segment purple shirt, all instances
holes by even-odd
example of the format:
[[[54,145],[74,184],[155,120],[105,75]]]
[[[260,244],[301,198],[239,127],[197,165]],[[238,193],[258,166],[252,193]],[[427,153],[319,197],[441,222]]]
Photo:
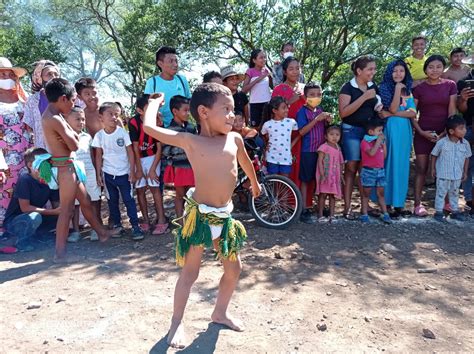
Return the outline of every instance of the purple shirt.
[[[414,98],[418,101],[417,107],[420,113],[419,122],[420,128],[424,130],[433,130],[439,133],[444,130],[449,113],[449,108],[450,96],[457,95],[457,90],[456,83],[450,80],[442,79],[440,83],[435,85],[431,85],[425,82],[420,84],[414,88],[413,93]]]
[[[41,92],[40,90],[40,95],[38,107],[41,115],[43,114],[43,113],[46,109],[48,105],[48,101],[46,96],[43,90]]]
[[[321,144],[323,144],[325,140],[324,136],[325,130],[325,121],[318,121],[309,132],[302,137],[301,152],[317,152],[317,151]],[[305,126],[311,121],[315,119],[319,115],[324,111],[318,106],[315,111],[310,110],[308,107],[304,106],[298,111],[296,118],[297,123],[300,130]]]

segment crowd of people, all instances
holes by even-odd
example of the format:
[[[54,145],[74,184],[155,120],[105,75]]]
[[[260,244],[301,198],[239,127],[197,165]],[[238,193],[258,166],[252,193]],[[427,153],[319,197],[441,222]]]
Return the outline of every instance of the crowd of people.
[[[369,224],[375,215],[387,224],[397,217],[413,214],[421,218],[429,215],[422,201],[426,177],[430,171],[436,182],[435,219],[444,222],[447,211],[452,219],[465,220],[457,204],[462,183],[467,210],[472,210],[472,173],[474,162],[471,158],[473,104],[474,100],[473,61],[462,48],[455,48],[449,55],[449,67],[442,55],[425,55],[426,38],[419,36],[412,40],[412,57],[394,60],[386,67],[381,84],[372,82],[377,69],[374,57],[362,55],[351,64],[353,77],[342,86],[339,95],[339,114],[342,124],[335,124],[334,115],[325,111],[323,88],[314,82],[306,82],[292,42],[281,46],[281,60],[270,71],[264,49],[252,50],[246,73],[239,73],[231,66],[204,74],[203,83],[217,83],[228,88],[233,95],[233,130],[246,139],[257,139],[264,148],[264,157],[267,173],[290,177],[301,190],[305,206],[300,220],[306,223],[334,221],[336,200],[342,198],[344,203],[343,218]],[[198,118],[190,119],[190,101],[192,92],[185,76],[178,74],[179,62],[175,48],[163,47],[156,52],[156,64],[160,73],[147,80],[143,94],[136,99],[134,116],[128,119],[119,102],[99,102],[98,88],[94,79],[83,77],[72,85],[62,79],[59,67],[53,61],[41,60],[36,63],[31,78],[31,95],[27,95],[19,80],[28,70],[12,66],[7,58],[0,59],[0,124],[2,136],[0,162],[2,197],[0,201],[0,219],[6,235],[16,235],[18,250],[31,250],[34,236],[52,231],[60,213],[58,183],[55,178],[41,176],[41,162],[57,157],[48,144],[48,135],[44,131],[46,115],[63,117],[65,126],[76,135],[75,158],[84,168],[78,168],[78,177],[82,172],[92,214],[97,221],[89,224],[102,225],[102,195],[106,196],[108,207],[108,224],[116,238],[123,234],[119,200],[125,205],[134,240],[142,240],[145,234],[160,235],[170,231],[171,226],[163,206],[163,186],[174,186],[176,217],[182,225],[186,194],[195,184],[193,170],[185,151],[180,147],[164,144],[146,133],[143,123],[149,101],[154,94],[162,93],[164,101],[156,118],[156,124],[177,133],[199,134]],[[80,201],[77,197],[68,222],[64,222],[58,253],[64,252],[67,242],[80,241]],[[406,209],[410,170],[410,158],[415,149],[414,211]],[[353,190],[357,184],[361,197],[361,213],[357,219],[351,207]],[[151,193],[157,220],[151,220],[146,195],[148,189]],[[99,232],[94,227],[90,240],[99,240]],[[381,212],[370,206],[370,200],[379,204]],[[135,189],[139,208],[133,195]],[[318,196],[316,209],[313,201]]]
[[[458,203],[461,184],[468,211],[474,212],[472,197],[473,143],[472,121],[474,106],[474,56],[469,57],[462,48],[454,48],[449,55],[449,68],[442,54],[425,55],[426,38],[419,36],[412,40],[412,57],[390,61],[378,86],[373,81],[377,69],[374,57],[362,55],[351,64],[353,76],[340,90],[338,106],[341,123],[337,124],[334,115],[324,109],[325,103],[323,87],[313,82],[306,83],[292,42],[281,46],[281,61],[270,70],[264,49],[252,50],[246,73],[240,73],[230,66],[205,74],[202,83],[192,92],[184,75],[178,74],[179,62],[175,48],[161,47],[155,54],[159,74],[147,80],[143,94],[136,99],[134,116],[127,120],[120,102],[100,102],[97,84],[93,79],[84,77],[72,84],[63,78],[57,65],[49,60],[38,60],[31,75],[32,93],[29,97],[19,81],[28,71],[15,66],[6,58],[0,58],[0,182],[1,186],[0,217],[5,237],[15,236],[17,250],[31,251],[35,240],[55,233],[55,262],[67,262],[66,243],[80,241],[80,210],[92,229],[89,239],[103,241],[124,235],[120,205],[122,200],[132,227],[131,238],[138,241],[148,235],[163,235],[174,227],[176,260],[183,268],[176,286],[168,344],[182,347],[182,320],[191,288],[198,276],[204,246],[213,246],[222,261],[224,270],[212,319],[237,331],[243,330],[242,324],[228,315],[227,308],[241,271],[239,252],[247,237],[244,225],[231,217],[238,164],[249,178],[249,191],[255,199],[261,192],[252,162],[245,149],[244,139],[253,139],[263,148],[266,172],[290,177],[300,189],[305,207],[300,220],[306,223],[334,221],[336,199],[344,198],[343,218],[367,224],[377,215],[385,223],[413,213],[406,208],[412,151],[415,155],[414,206],[413,215],[425,218],[428,214],[422,199],[428,172],[436,179],[435,220],[446,223],[446,211],[455,220],[465,220]],[[173,186],[175,214],[172,226],[163,204],[164,185]],[[361,198],[361,214],[357,219],[351,207],[353,190],[357,184]],[[104,194],[108,204],[108,228],[103,225],[101,200]],[[150,217],[147,190],[151,193],[157,220]],[[370,207],[370,200],[379,204],[381,213]]]

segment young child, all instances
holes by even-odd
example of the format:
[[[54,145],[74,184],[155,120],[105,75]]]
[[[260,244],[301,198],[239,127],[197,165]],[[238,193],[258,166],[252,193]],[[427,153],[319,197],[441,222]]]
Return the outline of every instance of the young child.
[[[434,216],[436,221],[446,222],[443,212],[445,197],[448,196],[450,205],[452,210],[451,218],[460,221],[465,221],[464,215],[459,212],[458,201],[460,184],[467,178],[469,159],[472,154],[470,144],[464,137],[466,133],[466,123],[462,116],[454,115],[449,118],[446,124],[447,135],[439,140],[436,144],[431,153],[431,165],[432,175],[436,180],[436,191],[435,206],[436,212]]]
[[[43,238],[46,236],[54,236],[50,231],[55,229],[60,211],[59,204],[59,194],[57,190],[53,190],[46,184],[40,182],[39,172],[31,167],[36,155],[48,154],[46,150],[41,148],[31,148],[25,152],[24,158],[28,171],[20,176],[14,188],[13,196],[8,206],[5,216],[4,225],[7,235],[13,235],[17,237],[16,248],[21,251],[31,251],[34,249],[32,241],[37,238]],[[49,200],[54,209],[45,209],[45,205]]]
[[[250,118],[252,127],[260,127],[264,107],[266,103],[270,101],[271,96],[270,87],[273,87],[271,72],[266,67],[266,53],[261,49],[256,49],[251,52],[249,64],[249,69],[246,71],[242,89],[242,92],[246,93],[250,92]]]
[[[186,154],[182,148],[166,144],[163,148],[163,155],[166,165],[164,175],[164,182],[168,184],[173,184],[175,189],[175,210],[177,218],[182,218],[184,209],[184,198],[189,188],[195,186],[194,174]],[[188,122],[190,111],[190,100],[183,96],[178,95],[172,97],[170,101],[170,108],[173,115],[173,119],[168,128],[176,132],[188,133],[193,134],[197,134],[196,128],[192,123]]]
[[[374,119],[368,121],[367,128],[367,133],[364,137],[361,143],[361,164],[362,168],[360,173],[360,177],[362,188],[362,213],[359,220],[364,223],[369,223],[368,209],[369,199],[372,188],[376,188],[376,192],[379,204],[383,213],[380,217],[384,223],[390,224],[392,221],[387,211],[384,194],[385,180],[384,160],[387,154],[385,139],[383,132],[384,122],[378,119]]]
[[[181,147],[185,152],[195,173],[196,187],[188,192],[184,224],[176,233],[176,254],[178,262],[183,268],[175,288],[174,310],[168,337],[168,344],[174,347],[184,347],[184,334],[182,319],[191,288],[198,276],[204,246],[214,245],[223,263],[224,274],[219,284],[219,291],[214,311],[211,317],[212,321],[225,325],[236,331],[242,331],[244,326],[230,316],[227,309],[233,292],[237,284],[242,267],[239,255],[239,251],[246,237],[246,232],[242,224],[231,217],[232,205],[231,201],[236,182],[238,162],[250,180],[253,196],[258,197],[260,193],[260,186],[257,181],[253,166],[245,150],[243,140],[239,134],[232,132],[234,103],[230,90],[225,86],[213,83],[199,85],[194,92],[190,104],[191,114],[201,126],[200,135],[172,131],[157,127],[155,118],[163,97],[151,101],[145,116],[145,132],[164,143]]]
[[[203,76],[203,83],[208,83],[215,82],[213,83],[223,84],[222,76],[219,72],[213,71],[212,71],[205,73]]]
[[[122,128],[118,126],[118,121],[120,114],[120,108],[115,102],[104,102],[99,109],[99,116],[104,127],[95,136],[91,145],[96,149],[96,170],[97,182],[99,186],[105,186],[109,195],[108,202],[110,215],[109,220],[109,227],[112,221],[113,229],[117,232],[122,232],[121,218],[119,206],[119,193],[127,209],[127,214],[133,229],[132,236],[132,240],[140,240],[144,238],[144,233],[140,227],[137,212],[137,208],[132,193],[132,189],[131,185],[136,181],[135,174],[135,159],[131,141],[128,133]]]
[[[87,179],[85,184],[86,190],[92,202],[92,211],[97,215],[101,215],[97,212],[97,208],[100,207],[101,189],[97,184],[96,173],[93,161],[91,143],[92,145],[92,136],[84,131],[85,125],[85,117],[84,110],[79,107],[74,107],[66,117],[66,121],[78,136],[79,141],[78,148],[75,152],[75,159],[83,163],[85,168]],[[75,210],[73,220],[73,226],[74,232],[69,235],[68,242],[77,242],[80,240],[79,225],[79,202],[76,200]],[[92,230],[90,236],[90,241],[98,241],[98,236],[96,231]]]
[[[49,104],[42,117],[44,135],[51,154],[44,154],[36,156],[32,167],[40,170],[40,178],[50,185],[60,189],[60,203],[61,207],[56,230],[56,241],[55,262],[67,262],[66,251],[66,246],[69,229],[69,224],[74,212],[74,200],[78,199],[84,216],[91,226],[98,233],[100,241],[105,241],[113,234],[113,230],[106,230],[92,210],[91,202],[84,185],[86,181],[85,171],[74,161],[73,152],[79,148],[79,137],[64,119],[62,115],[68,115],[73,107],[76,96],[74,89],[66,80],[59,78],[50,80],[45,87],[45,91]]]
[[[238,111],[234,111],[234,120],[233,127],[232,131],[239,133],[241,135],[243,139],[257,137],[258,133],[256,129],[250,128],[245,125],[245,120],[242,112]]]
[[[83,101],[86,106],[84,110],[86,121],[86,127],[87,131],[91,136],[93,138],[97,132],[103,128],[102,123],[99,116],[99,101],[97,89],[97,84],[95,80],[91,78],[87,77],[83,77],[78,80],[75,84],[75,89],[79,98]]]
[[[274,96],[265,107],[263,114],[264,122],[261,131],[261,135],[268,135],[267,142],[268,142],[266,152],[267,170],[269,174],[280,174],[288,177],[291,172],[292,164],[291,146],[292,148],[291,135],[292,131],[298,130],[298,126],[295,120],[288,117],[288,105],[285,99],[280,96]]]
[[[168,232],[168,223],[165,216],[163,204],[163,199],[160,187],[161,159],[162,147],[160,143],[156,140],[144,133],[143,126],[144,113],[148,104],[149,94],[144,94],[136,100],[136,110],[137,114],[129,120],[129,135],[132,142],[135,159],[136,171],[135,176],[137,181],[135,185],[138,200],[144,223],[140,226],[145,231],[149,231],[151,224],[148,212],[148,205],[146,197],[147,186],[152,194],[157,216],[157,222],[155,228],[152,232],[153,235],[160,235]],[[157,125],[163,126],[161,120],[157,115]]]
[[[312,196],[315,186],[315,180],[318,156],[317,150],[324,142],[325,127],[331,121],[332,117],[331,113],[324,112],[320,105],[322,98],[322,90],[320,86],[312,82],[308,82],[304,88],[304,95],[306,99],[306,103],[298,112],[296,118],[301,138],[301,145],[300,164],[299,179],[301,182],[302,199],[305,204],[308,199],[308,194]],[[315,221],[310,208],[305,208],[301,216],[301,221],[310,224]]]
[[[335,198],[342,198],[342,191],[341,187],[342,179],[342,173],[344,165],[344,159],[338,143],[341,137],[341,128],[338,126],[331,126],[327,128],[325,135],[327,141],[318,148],[318,159],[316,175],[316,194],[318,194],[318,222],[325,222],[327,221],[332,222],[334,218]],[[328,221],[323,215],[325,204],[327,198],[329,198],[329,204],[330,214]]]

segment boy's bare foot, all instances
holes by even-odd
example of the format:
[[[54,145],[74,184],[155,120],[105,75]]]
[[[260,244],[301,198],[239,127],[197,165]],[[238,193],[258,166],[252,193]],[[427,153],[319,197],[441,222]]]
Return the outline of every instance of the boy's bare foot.
[[[84,260],[84,257],[79,256],[77,255],[73,255],[65,254],[61,255],[55,254],[53,261],[54,264],[67,264],[76,263]]]
[[[102,232],[99,234],[99,238],[100,242],[105,242],[111,238],[112,236],[117,234],[120,233],[120,230],[116,230],[116,229],[109,230],[104,228]]]
[[[243,323],[239,320],[231,317],[226,314],[224,316],[220,316],[214,313],[213,313],[211,317],[212,322],[226,326],[231,329],[238,332],[243,332],[245,329]]]
[[[176,348],[180,349],[185,348],[185,334],[183,325],[181,321],[173,321],[173,319],[168,333],[167,342],[170,347]]]

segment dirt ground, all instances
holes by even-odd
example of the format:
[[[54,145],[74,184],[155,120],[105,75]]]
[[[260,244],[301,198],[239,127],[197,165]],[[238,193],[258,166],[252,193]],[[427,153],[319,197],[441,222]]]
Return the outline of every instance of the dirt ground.
[[[230,311],[246,322],[246,332],[237,333],[209,322],[222,269],[210,250],[206,252],[199,278],[192,291],[185,316],[189,346],[182,352],[201,353],[330,352],[365,351],[372,352],[474,352],[473,272],[474,268],[474,218],[464,223],[454,222],[443,225],[428,219],[407,218],[388,226],[377,223],[363,227],[359,222],[338,220],[332,225],[308,225],[299,223],[285,231],[274,231],[258,227],[247,213],[236,213],[249,230],[249,243],[242,253],[244,268],[238,288],[231,303]],[[143,242],[133,242],[128,235],[105,244],[93,243],[86,239],[69,246],[69,252],[82,256],[81,262],[66,267],[52,264],[52,241],[33,252],[0,256],[0,352],[113,352],[154,353],[175,352],[166,346],[166,335],[172,311],[172,296],[179,269],[173,260],[172,235],[148,236]],[[423,329],[429,329],[436,339],[423,338]]]

